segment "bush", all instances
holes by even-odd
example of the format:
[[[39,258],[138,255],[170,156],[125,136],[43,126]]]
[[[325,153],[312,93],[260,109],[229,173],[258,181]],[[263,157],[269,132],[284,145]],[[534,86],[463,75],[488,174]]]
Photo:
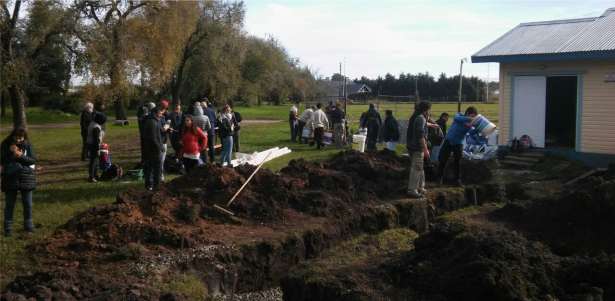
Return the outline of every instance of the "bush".
[[[80,98],[63,96],[59,94],[49,94],[42,97],[41,101],[42,107],[46,110],[58,110],[67,113],[78,114],[82,111],[84,103]]]

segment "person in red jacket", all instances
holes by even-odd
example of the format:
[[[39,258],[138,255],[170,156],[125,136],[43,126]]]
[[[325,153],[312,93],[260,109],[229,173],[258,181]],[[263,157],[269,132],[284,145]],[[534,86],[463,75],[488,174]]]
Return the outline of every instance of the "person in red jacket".
[[[182,146],[179,156],[179,158],[183,160],[186,173],[189,173],[198,163],[199,156],[201,151],[207,149],[207,136],[201,129],[197,127],[193,115],[186,115],[185,118],[184,128],[182,130],[181,142]],[[199,139],[202,139],[200,146],[199,143]]]

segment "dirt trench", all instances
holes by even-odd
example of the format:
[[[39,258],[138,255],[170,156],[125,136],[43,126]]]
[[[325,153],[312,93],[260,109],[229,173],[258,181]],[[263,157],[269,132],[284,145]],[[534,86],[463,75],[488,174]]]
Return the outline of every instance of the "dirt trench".
[[[372,154],[346,151],[323,163],[311,163],[301,159],[292,161],[277,174],[265,169],[258,172],[230,208],[236,215],[231,217],[213,208],[213,204],[225,204],[250,175],[255,167],[224,168],[218,165],[199,166],[190,174],[166,183],[157,191],[149,192],[130,190],[118,196],[114,204],[95,207],[80,214],[58,229],[50,239],[30,245],[28,251],[40,258],[45,258],[48,270],[18,277],[7,288],[3,295],[16,300],[43,290],[62,300],[82,299],[84,286],[88,289],[88,296],[107,296],[107,300],[121,300],[115,294],[137,294],[136,299],[181,298],[186,296],[167,296],[151,285],[151,279],[165,280],[178,271],[192,275],[202,282],[212,296],[231,293],[237,272],[236,292],[246,292],[265,289],[279,285],[279,279],[292,267],[306,260],[319,257],[324,251],[344,241],[365,233],[376,233],[388,229],[407,227],[421,233],[429,229],[437,216],[473,204],[487,201],[491,188],[477,188],[477,193],[458,189],[431,191],[425,200],[408,200],[404,197],[408,171],[407,162],[388,151]],[[78,288],[68,291],[69,299],[62,285]],[[81,273],[87,274],[90,278],[73,276]],[[125,283],[136,285],[138,289],[127,287]]]

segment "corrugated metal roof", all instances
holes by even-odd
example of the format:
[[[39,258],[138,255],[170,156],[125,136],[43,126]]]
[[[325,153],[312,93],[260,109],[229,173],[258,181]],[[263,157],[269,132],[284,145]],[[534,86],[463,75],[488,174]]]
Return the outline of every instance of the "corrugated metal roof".
[[[518,55],[551,54],[603,51],[615,51],[615,8],[610,8],[601,17],[542,22],[522,23],[472,56],[473,57],[506,56]]]

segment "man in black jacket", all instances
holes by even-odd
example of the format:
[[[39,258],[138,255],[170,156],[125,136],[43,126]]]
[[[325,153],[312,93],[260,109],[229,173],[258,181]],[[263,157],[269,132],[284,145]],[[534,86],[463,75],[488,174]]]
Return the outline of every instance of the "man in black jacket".
[[[86,159],[89,159],[89,154],[86,143],[88,133],[88,129],[89,125],[92,120],[93,104],[89,102],[85,104],[85,105],[83,110],[81,114],[80,127],[81,125],[82,148],[81,155],[81,161],[86,161]]]
[[[146,190],[151,190],[159,185],[161,177],[161,168],[162,164],[161,157],[163,150],[162,127],[161,129],[160,120],[164,112],[164,108],[162,106],[158,106],[151,110],[151,113],[149,117],[145,122],[143,128],[143,136],[142,134],[144,148],[145,162],[145,186]]]
[[[399,140],[400,136],[399,132],[399,128],[397,120],[393,116],[391,110],[386,110],[385,115],[384,127],[383,136],[384,141],[388,150],[395,151],[395,145]]]

